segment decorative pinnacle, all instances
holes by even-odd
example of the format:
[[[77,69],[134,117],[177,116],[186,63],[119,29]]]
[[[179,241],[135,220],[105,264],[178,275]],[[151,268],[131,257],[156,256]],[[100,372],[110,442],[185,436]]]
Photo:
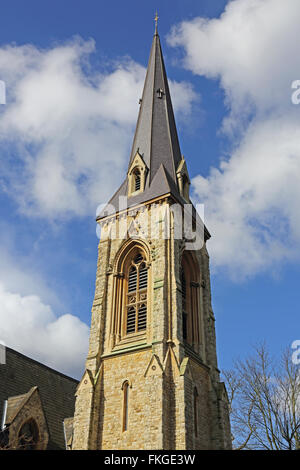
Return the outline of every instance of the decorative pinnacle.
[[[157,27],[158,19],[159,19],[157,11],[156,10],[155,19],[154,17],[155,23],[155,34],[157,34]]]

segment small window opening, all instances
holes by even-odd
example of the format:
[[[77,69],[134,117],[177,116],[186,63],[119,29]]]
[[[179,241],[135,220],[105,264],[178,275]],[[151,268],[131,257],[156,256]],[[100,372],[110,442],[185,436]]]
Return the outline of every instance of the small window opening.
[[[141,176],[139,171],[136,171],[134,179],[134,191],[140,191],[141,187]]]
[[[129,394],[129,383],[126,381],[123,386],[123,419],[122,428],[123,432],[128,430],[128,414]]]

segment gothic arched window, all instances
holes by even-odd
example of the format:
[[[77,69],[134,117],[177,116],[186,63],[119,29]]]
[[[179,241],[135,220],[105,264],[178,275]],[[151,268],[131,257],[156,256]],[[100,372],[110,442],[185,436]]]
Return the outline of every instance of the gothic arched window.
[[[134,195],[139,192],[143,190],[144,182],[144,172],[140,166],[135,166],[131,171],[129,175],[129,193],[128,191],[129,196]]]
[[[150,274],[149,265],[149,254],[146,246],[141,242],[137,240],[130,242],[125,242],[117,258],[115,268],[117,272],[114,278],[113,298],[112,309],[112,316],[110,325],[110,347],[114,347],[123,342],[127,343],[131,341],[144,340],[148,329],[149,299],[150,290],[149,287],[149,278]]]
[[[35,450],[37,446],[39,438],[39,434],[38,427],[34,419],[30,419],[22,425],[18,435],[18,448],[22,449],[23,450]]]
[[[122,432],[127,431],[128,427],[128,421],[129,401],[129,388],[130,386],[128,381],[125,381],[123,384],[122,388],[123,392],[123,409],[122,414],[123,412],[122,423]]]
[[[148,270],[146,265],[145,256],[140,252],[138,252],[129,265],[128,269],[127,280],[127,289],[125,310],[126,324],[126,334],[136,333],[145,330],[147,326],[147,298],[148,276]]]
[[[182,311],[182,337],[184,341],[193,346],[195,350],[198,350],[200,339],[199,310],[199,271],[193,257],[187,252],[185,252],[182,257],[182,262],[180,275],[181,285]]]
[[[143,156],[139,153],[139,149],[138,149],[129,167],[127,175],[128,181],[128,197],[133,196],[145,190],[145,182],[146,176],[148,169],[143,159]]]
[[[140,191],[141,187],[141,175],[139,170],[137,168],[134,173],[134,192]]]

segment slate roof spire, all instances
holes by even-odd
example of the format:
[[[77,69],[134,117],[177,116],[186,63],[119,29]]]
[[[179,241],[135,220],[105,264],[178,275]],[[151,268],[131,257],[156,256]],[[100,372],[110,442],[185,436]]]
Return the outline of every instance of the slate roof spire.
[[[150,172],[147,184],[150,185],[160,165],[163,164],[165,168],[176,183],[176,170],[181,160],[181,154],[168,83],[156,22],[155,33],[153,39],[147,71],[141,103],[130,159],[130,164],[137,151],[141,154]]]
[[[135,195],[133,193],[128,199],[128,207],[143,203],[166,194],[172,194],[178,200],[184,203],[179,191],[176,172],[182,159],[169,88],[157,27],[157,15],[156,18],[156,25],[146,75],[136,128],[128,166],[129,171],[137,153],[142,157],[147,169],[143,191]],[[129,193],[128,188],[128,176],[109,202],[110,208],[114,207],[116,211],[119,206],[120,197],[127,197]],[[112,211],[107,207],[98,215],[97,221],[105,217]]]

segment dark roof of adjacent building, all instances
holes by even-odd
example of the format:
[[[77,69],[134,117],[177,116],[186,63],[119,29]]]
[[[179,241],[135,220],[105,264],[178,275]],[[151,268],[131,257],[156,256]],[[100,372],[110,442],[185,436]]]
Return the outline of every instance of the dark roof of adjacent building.
[[[16,397],[16,400],[21,399],[20,395],[27,394],[31,388],[37,386],[38,388],[49,430],[49,440],[48,449],[65,449],[65,444],[63,422],[65,418],[73,416],[75,403],[75,391],[78,384],[77,380],[69,377],[10,348],[6,348],[6,357],[5,364],[0,364],[0,424],[3,418],[4,401],[11,397]]]

